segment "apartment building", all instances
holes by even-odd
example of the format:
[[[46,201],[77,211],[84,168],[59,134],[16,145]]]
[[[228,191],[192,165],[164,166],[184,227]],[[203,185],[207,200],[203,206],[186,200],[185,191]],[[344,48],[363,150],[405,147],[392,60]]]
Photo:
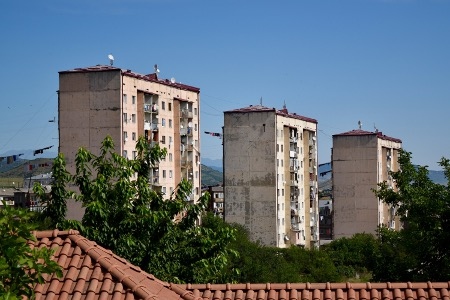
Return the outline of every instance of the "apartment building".
[[[200,136],[199,132],[200,88],[178,83],[173,79],[158,79],[158,73],[144,75],[112,66],[97,65],[92,67],[80,68],[59,72],[59,151],[65,155],[68,170],[73,172],[75,168],[75,156],[78,149],[82,146],[96,154],[100,153],[101,142],[108,134],[114,140],[116,152],[132,160],[137,154],[135,147],[138,137],[143,136],[152,145],[159,144],[161,148],[167,148],[167,156],[152,170],[149,181],[153,188],[162,192],[167,199],[183,177],[193,182],[193,191],[188,200],[194,202],[200,195]]]
[[[290,113],[285,107],[280,110],[257,105],[224,112],[223,140],[225,221],[241,224],[247,228],[253,241],[258,241],[263,244],[282,248],[294,245],[310,248],[319,246],[318,221],[317,142],[317,120]]]
[[[388,171],[398,171],[398,153],[402,146],[402,140],[384,135],[378,131],[373,132],[366,131],[359,129],[333,135],[332,165],[334,228],[334,239],[345,237],[350,237],[356,233],[368,233],[375,234],[378,226],[382,225],[399,230],[401,225],[395,214],[395,208],[388,206],[376,197],[372,189],[376,189],[378,183],[386,181],[393,189],[397,189]]]

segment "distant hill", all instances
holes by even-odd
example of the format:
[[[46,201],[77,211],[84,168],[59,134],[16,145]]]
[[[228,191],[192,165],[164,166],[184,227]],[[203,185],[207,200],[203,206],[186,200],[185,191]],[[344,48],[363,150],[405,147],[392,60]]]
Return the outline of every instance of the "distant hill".
[[[208,167],[221,172],[223,173],[223,160],[221,159],[216,159],[202,158],[202,162],[205,166],[209,166]]]
[[[213,186],[224,183],[223,182],[223,173],[208,166],[202,164],[201,167],[201,185],[204,186]]]

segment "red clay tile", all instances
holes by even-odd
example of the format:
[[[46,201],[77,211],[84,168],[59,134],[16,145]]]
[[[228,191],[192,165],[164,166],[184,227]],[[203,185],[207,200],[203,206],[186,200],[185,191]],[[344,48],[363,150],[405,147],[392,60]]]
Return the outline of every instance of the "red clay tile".
[[[62,231],[54,230],[32,232],[38,241],[29,241],[29,245],[34,248],[53,248],[55,251],[52,259],[56,261],[63,269],[63,277],[47,276],[44,284],[35,285],[36,300],[65,299],[77,300],[98,299],[112,299],[116,300],[135,299],[200,300],[193,293],[177,285],[173,285],[159,280],[123,259],[117,256],[110,251],[83,237],[76,231]]]

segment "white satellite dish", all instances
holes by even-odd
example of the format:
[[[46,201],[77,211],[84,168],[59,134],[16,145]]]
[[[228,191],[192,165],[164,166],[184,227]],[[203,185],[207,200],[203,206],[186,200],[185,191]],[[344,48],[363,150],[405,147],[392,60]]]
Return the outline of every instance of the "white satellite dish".
[[[114,60],[114,58],[112,54],[110,54],[109,53],[108,58],[110,60],[110,64],[112,67]]]
[[[176,83],[176,81],[174,77],[173,76],[170,80],[172,84]]]

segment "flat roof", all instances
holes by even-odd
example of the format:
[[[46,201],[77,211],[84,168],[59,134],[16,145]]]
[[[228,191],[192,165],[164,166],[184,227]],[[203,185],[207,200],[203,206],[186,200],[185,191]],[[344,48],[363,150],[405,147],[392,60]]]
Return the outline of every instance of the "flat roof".
[[[338,134],[334,134],[333,137],[336,136],[357,136],[372,135],[376,136],[381,139],[399,143],[401,143],[403,142],[399,139],[392,137],[384,135],[383,134],[383,133],[379,131],[373,132],[363,130],[359,129],[355,129],[357,130],[353,130],[346,132]]]
[[[158,83],[164,85],[190,91],[197,93],[200,93],[200,88],[184,84],[178,83],[174,81],[167,79],[159,79],[156,73],[149,74],[145,75],[134,72],[128,69],[123,69],[116,67],[108,65],[98,65],[94,66],[86,67],[72,69],[70,70],[60,71],[59,74],[76,73],[100,72],[115,71],[121,71],[122,75],[139,79],[150,82]]]
[[[250,106],[242,108],[226,111],[223,113],[239,113],[260,112],[266,112],[273,111],[278,115],[287,117],[301,120],[313,123],[318,123],[316,119],[311,118],[299,115],[295,113],[289,113],[287,109],[285,108],[278,110],[276,108],[272,108],[266,107],[262,105],[250,105]]]

